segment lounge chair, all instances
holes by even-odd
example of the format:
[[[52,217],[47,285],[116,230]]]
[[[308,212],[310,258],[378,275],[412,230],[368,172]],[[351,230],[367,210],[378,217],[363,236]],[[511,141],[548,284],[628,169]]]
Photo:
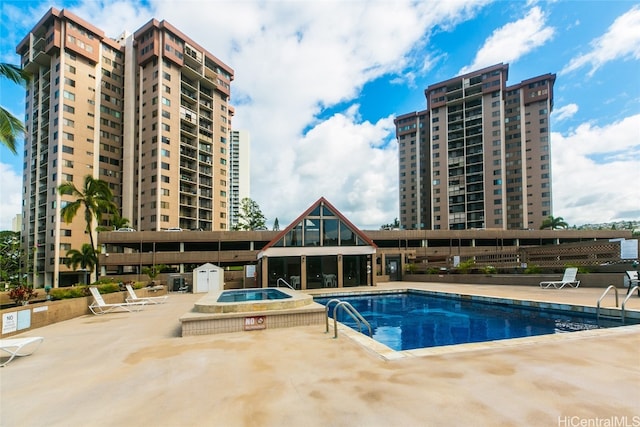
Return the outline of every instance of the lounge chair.
[[[638,271],[631,270],[633,271],[627,271],[625,272],[624,283],[625,287],[627,287],[627,294],[629,293],[634,286],[640,286],[640,282]],[[640,287],[638,289],[638,296],[640,296]]]
[[[145,301],[137,302],[131,302],[107,304],[102,297],[97,288],[91,286],[90,290],[94,299],[94,301],[89,307],[92,312],[97,315],[105,314],[111,312],[120,310],[121,311],[126,311],[130,312],[142,310],[146,303]]]
[[[135,302],[145,302],[151,304],[160,304],[166,302],[168,295],[149,297],[138,297],[135,292],[133,288],[130,284],[127,284],[126,287],[129,297],[125,299],[128,303]]]
[[[565,269],[563,278],[559,281],[546,281],[540,282],[540,288],[548,288],[553,287],[557,289],[561,289],[568,284],[571,287],[577,288],[581,282],[578,280],[576,280],[578,269],[573,267]]]
[[[2,357],[7,357],[3,355],[8,353],[8,360],[0,364],[0,367],[3,367],[13,360],[17,356],[26,356],[32,354],[39,346],[44,339],[43,337],[26,337],[22,338],[0,339],[0,350],[2,353]]]

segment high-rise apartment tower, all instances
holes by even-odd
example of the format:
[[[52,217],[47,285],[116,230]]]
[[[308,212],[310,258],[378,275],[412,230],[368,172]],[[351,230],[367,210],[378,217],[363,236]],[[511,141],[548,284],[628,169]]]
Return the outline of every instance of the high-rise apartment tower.
[[[81,190],[86,175],[109,182],[122,217],[129,219],[132,227],[141,231],[173,228],[215,230],[228,229],[228,147],[233,111],[229,101],[233,70],[169,23],[153,19],[132,34],[124,34],[116,39],[108,38],[103,31],[69,12],[51,8],[17,46],[23,68],[34,76],[26,92],[25,111],[26,136],[25,141],[23,183],[23,243],[30,255],[29,266],[36,286],[47,284],[55,286],[77,282],[77,275],[64,265],[66,252],[88,242],[84,214],[79,212],[75,221],[69,224],[60,221],[60,209],[73,200],[73,196],[59,196],[57,189],[63,182],[72,182]]]
[[[229,220],[230,228],[233,229],[237,226],[240,210],[240,203],[242,199],[250,197],[250,135],[248,131],[244,130],[232,130],[230,141],[229,170]]]
[[[507,86],[508,64],[499,64],[431,85],[425,89],[427,110],[399,115],[395,121],[399,147],[400,227],[407,229],[457,230],[490,228],[509,229],[538,228],[544,219],[552,214],[551,163],[549,118],[553,105],[553,89],[555,74],[537,76],[513,86]]]

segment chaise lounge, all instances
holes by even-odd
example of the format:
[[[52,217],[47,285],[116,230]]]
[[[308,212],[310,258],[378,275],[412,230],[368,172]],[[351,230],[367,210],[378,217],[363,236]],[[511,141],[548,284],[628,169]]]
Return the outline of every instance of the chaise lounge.
[[[130,284],[126,284],[126,288],[129,295],[126,299],[127,303],[138,302],[145,302],[151,304],[161,304],[167,301],[168,295],[149,297],[138,297],[135,292],[133,288]]]
[[[568,284],[571,287],[577,288],[581,282],[576,279],[578,268],[573,267],[565,269],[563,278],[559,281],[544,281],[540,282],[540,288],[548,288],[552,287],[557,289],[561,289]]]
[[[627,271],[625,272],[624,283],[625,287],[627,287],[627,295],[632,290],[634,286],[640,286],[640,282],[638,271],[631,270],[633,271]],[[640,296],[640,287],[636,290],[638,291],[638,296]]]
[[[3,363],[0,363],[0,367],[3,367],[13,360],[17,356],[26,356],[32,354],[39,346],[44,339],[43,337],[26,337],[22,338],[0,339],[0,350],[2,353],[1,357],[6,357],[8,356],[4,356],[5,353],[9,355],[8,360]]]
[[[104,300],[96,287],[91,287],[90,290],[95,302],[88,306],[94,314],[99,315],[117,311],[126,311],[130,312],[142,310],[147,301],[135,302],[131,302],[107,304]]]

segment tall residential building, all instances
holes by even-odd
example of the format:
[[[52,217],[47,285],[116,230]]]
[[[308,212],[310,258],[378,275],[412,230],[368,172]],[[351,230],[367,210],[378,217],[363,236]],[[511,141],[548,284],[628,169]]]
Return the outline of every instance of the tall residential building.
[[[241,199],[250,197],[250,136],[248,131],[244,130],[232,130],[230,138],[229,157],[229,220],[230,228],[233,230],[238,223]]]
[[[17,46],[23,68],[32,73],[33,78],[27,89],[25,105],[26,129],[23,182],[23,243],[30,255],[29,265],[36,286],[47,284],[55,286],[76,283],[78,275],[64,265],[68,249],[78,249],[89,240],[85,232],[84,214],[80,211],[72,224],[60,221],[60,210],[74,197],[58,195],[57,188],[64,182],[71,181],[81,190],[86,174],[108,182],[123,217],[129,219],[132,227],[142,231],[180,227],[186,229],[223,230],[228,228],[228,141],[233,113],[229,100],[233,70],[169,23],[153,19],[132,34],[125,33],[117,39],[108,38],[103,31],[69,12],[51,8]]]
[[[427,110],[399,115],[395,121],[399,147],[400,227],[407,229],[457,230],[490,228],[511,229],[538,228],[544,219],[552,214],[550,131],[549,117],[553,106],[553,87],[556,74],[547,74],[531,78],[513,86],[507,86],[508,64],[499,64],[431,85],[425,89]]]

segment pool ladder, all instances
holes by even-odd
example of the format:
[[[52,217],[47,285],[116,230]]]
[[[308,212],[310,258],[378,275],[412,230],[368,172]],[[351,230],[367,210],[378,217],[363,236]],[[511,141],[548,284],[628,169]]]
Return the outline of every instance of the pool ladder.
[[[369,336],[372,337],[372,330],[371,325],[367,321],[350,303],[346,301],[342,301],[338,298],[329,300],[326,304],[326,329],[325,333],[329,333],[329,314],[330,304],[334,302],[337,303],[333,309],[334,331],[334,338],[338,338],[337,321],[337,313],[339,308],[341,308],[355,320],[358,325],[358,329],[362,334],[362,324],[365,324],[367,327],[369,332]]]
[[[295,290],[296,289],[285,280],[282,278],[278,278],[277,282],[276,283],[276,287],[280,287],[280,283],[282,282],[283,283],[289,288],[293,290]]]
[[[618,293],[618,289],[613,285],[609,285],[600,297],[597,302],[597,310],[596,308],[597,322],[598,326],[600,326],[600,316],[601,302],[603,299],[609,292],[612,288],[615,292],[616,309],[618,307],[619,299]],[[625,306],[630,297],[632,296],[634,291],[638,290],[639,288],[638,286],[634,286],[634,287],[630,289],[622,303],[621,308],[621,322],[624,326],[625,322]]]

